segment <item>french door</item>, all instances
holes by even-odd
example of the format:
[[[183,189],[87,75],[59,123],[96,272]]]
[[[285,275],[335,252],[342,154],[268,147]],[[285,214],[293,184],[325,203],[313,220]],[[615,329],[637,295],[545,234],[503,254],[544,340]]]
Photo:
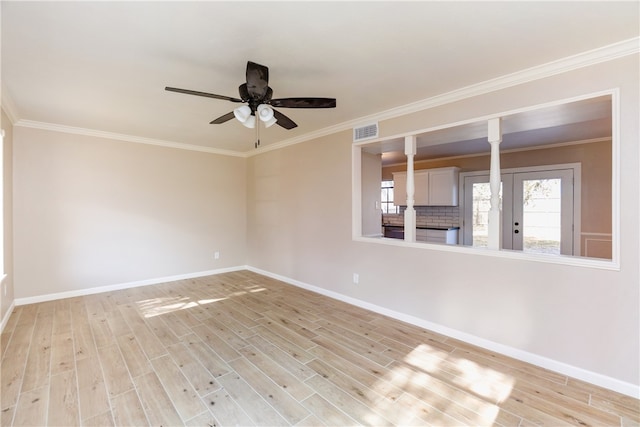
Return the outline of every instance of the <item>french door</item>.
[[[544,253],[572,255],[574,251],[574,168],[569,168],[541,170],[505,173],[501,175],[502,247],[506,249],[519,250],[531,253]],[[464,213],[463,244],[481,247],[487,247],[488,225],[488,213],[490,206],[489,174],[466,176],[464,180]]]

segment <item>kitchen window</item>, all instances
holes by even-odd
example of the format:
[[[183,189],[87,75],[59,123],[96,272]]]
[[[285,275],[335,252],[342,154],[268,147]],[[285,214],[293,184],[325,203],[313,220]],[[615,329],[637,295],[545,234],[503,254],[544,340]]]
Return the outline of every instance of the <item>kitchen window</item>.
[[[381,208],[383,214],[395,214],[399,213],[399,207],[393,204],[394,200],[394,184],[393,180],[383,180],[381,187]]]

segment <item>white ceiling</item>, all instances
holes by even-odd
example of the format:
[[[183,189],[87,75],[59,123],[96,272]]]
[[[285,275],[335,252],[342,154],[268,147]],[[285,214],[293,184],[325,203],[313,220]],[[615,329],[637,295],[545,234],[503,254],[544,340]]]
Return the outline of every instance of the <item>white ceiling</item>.
[[[337,97],[337,108],[312,110],[281,109],[300,126],[289,131],[277,126],[260,130],[263,146],[365,119],[380,112],[413,103],[463,87],[639,36],[639,2],[519,2],[98,2],[24,2],[2,1],[2,99],[14,119],[68,126],[245,153],[254,147],[255,132],[234,120],[218,126],[208,123],[238,105],[225,101],[164,91],[165,85],[237,97],[239,85],[244,82],[246,62],[250,60],[269,66],[274,97]]]

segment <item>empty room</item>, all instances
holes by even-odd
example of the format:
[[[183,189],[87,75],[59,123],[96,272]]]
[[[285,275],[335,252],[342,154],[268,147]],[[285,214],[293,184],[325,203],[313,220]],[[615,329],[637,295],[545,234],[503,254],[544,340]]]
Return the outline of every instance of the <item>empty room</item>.
[[[0,425],[7,426],[349,426],[353,425],[440,426],[636,426],[640,424],[640,7],[638,1],[501,2],[284,1],[118,1],[1,1],[0,6],[1,191],[0,196]]]

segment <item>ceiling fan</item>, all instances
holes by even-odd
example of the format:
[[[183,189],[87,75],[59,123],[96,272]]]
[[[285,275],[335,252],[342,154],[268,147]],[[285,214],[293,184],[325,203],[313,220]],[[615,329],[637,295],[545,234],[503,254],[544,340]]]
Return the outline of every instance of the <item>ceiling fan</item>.
[[[295,108],[336,108],[336,98],[313,98],[305,97],[272,99],[273,91],[268,85],[269,71],[268,67],[248,61],[246,71],[246,83],[239,85],[239,98],[165,86],[165,90],[175,92],[212,98],[247,104],[240,107],[211,121],[210,124],[221,124],[227,122],[235,117],[247,127],[252,128],[256,126],[256,115],[268,127],[276,123],[286,129],[293,129],[298,125],[289,118],[272,107]]]

